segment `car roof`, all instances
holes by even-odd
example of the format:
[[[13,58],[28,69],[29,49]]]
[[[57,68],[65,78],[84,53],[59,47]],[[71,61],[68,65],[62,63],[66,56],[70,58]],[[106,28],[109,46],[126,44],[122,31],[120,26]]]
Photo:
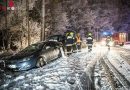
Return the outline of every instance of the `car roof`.
[[[48,37],[51,37],[60,36],[64,36],[62,35],[58,34],[60,35],[52,35]]]
[[[60,43],[56,41],[41,41],[33,44],[42,43]]]

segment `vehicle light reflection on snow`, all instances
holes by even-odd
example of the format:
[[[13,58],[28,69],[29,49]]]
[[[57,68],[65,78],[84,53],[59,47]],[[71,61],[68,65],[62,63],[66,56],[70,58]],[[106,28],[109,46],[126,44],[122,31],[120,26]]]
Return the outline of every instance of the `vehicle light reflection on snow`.
[[[110,46],[114,46],[114,42],[112,41],[110,41],[109,44]]]

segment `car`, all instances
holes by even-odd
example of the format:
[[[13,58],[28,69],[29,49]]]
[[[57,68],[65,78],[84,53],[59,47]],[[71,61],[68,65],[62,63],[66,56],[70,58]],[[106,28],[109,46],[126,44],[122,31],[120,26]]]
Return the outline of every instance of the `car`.
[[[61,47],[62,49],[62,44],[58,42],[52,41],[43,41],[45,42],[41,42],[33,44],[27,47],[21,51],[12,56],[6,60],[5,61],[5,68],[10,69],[14,71],[20,71],[27,70],[31,69],[35,67],[41,67],[50,62],[62,56]]]
[[[14,53],[15,52],[9,51],[4,51],[6,52],[1,52],[0,55],[0,70],[2,67],[3,69],[5,65],[4,60],[7,58],[11,57]]]
[[[65,37],[66,36],[62,35],[58,34],[60,35],[53,35],[48,37],[47,40],[48,41],[55,41],[59,42],[63,44],[65,43]]]

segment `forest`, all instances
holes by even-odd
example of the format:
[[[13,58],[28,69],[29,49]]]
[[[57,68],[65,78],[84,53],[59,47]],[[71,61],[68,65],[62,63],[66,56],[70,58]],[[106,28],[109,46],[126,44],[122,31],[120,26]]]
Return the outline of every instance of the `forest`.
[[[112,31],[117,32],[128,31],[130,27],[130,18],[129,13],[130,15],[129,7],[130,9],[130,4],[128,0],[110,0],[112,1],[104,0],[76,0],[78,1],[72,0],[6,0],[1,0],[0,3],[0,8],[1,6],[0,13],[0,49],[3,50],[12,49],[17,50],[15,49],[20,50],[33,43],[37,42],[41,40],[45,40],[48,36],[56,34],[64,34],[65,31],[69,30],[73,30],[82,34],[82,37],[85,37],[85,33],[89,31],[95,33],[93,34],[100,32],[109,30]],[[5,10],[2,10],[4,6]],[[10,9],[12,7],[15,9]],[[13,1],[13,4],[9,4],[12,3]]]

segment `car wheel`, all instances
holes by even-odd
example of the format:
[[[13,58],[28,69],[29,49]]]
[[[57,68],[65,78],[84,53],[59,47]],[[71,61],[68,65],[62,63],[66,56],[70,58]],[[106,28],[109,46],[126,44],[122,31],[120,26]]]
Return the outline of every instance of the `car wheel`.
[[[61,51],[58,55],[58,58],[62,57]]]
[[[37,61],[36,67],[37,65],[37,67],[41,67],[45,65],[46,63],[43,57],[39,57]]]

